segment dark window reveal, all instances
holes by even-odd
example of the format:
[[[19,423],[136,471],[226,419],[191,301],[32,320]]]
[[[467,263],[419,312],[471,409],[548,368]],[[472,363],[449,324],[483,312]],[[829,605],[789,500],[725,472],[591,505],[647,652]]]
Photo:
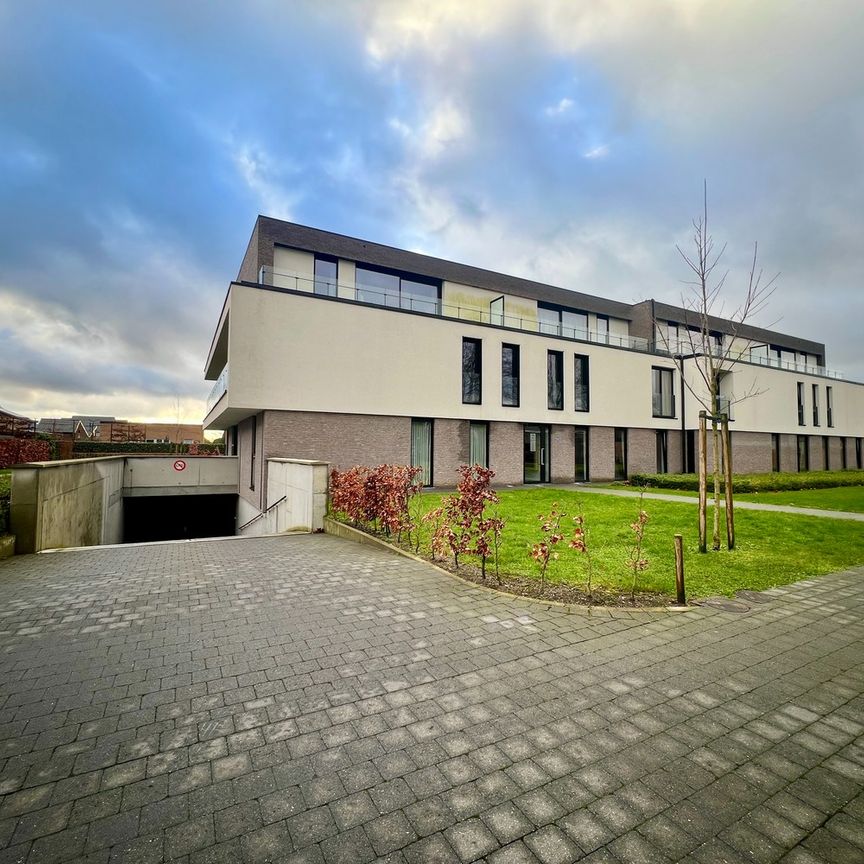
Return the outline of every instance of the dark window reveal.
[[[480,404],[482,400],[482,343],[480,339],[463,338],[462,343],[462,402],[466,404]]]
[[[555,410],[563,410],[564,406],[563,373],[563,353],[558,351],[547,351],[547,408]]]
[[[589,357],[584,355],[575,355],[574,374],[574,411],[586,412],[589,411]]]
[[[519,346],[510,344],[502,344],[502,406],[518,407],[520,403],[520,351]]]

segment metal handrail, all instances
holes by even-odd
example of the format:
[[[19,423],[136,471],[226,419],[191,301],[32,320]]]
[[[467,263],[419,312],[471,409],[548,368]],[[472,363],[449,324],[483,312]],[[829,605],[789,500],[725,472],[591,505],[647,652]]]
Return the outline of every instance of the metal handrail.
[[[246,527],[261,518],[268,513],[283,501],[287,499],[287,493],[267,508],[242,525],[237,528],[238,533]]]

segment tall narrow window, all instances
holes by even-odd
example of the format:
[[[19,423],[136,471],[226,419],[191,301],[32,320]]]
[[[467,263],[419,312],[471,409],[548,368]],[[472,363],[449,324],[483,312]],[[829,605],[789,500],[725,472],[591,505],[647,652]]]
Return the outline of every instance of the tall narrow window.
[[[489,430],[488,423],[484,422],[474,422],[472,421],[469,426],[469,465],[479,465],[483,467],[488,467],[488,436]]]
[[[819,388],[817,384],[812,384],[812,407],[813,425],[817,427],[820,425],[819,408]]]
[[[658,430],[656,433],[656,468],[658,474],[668,473],[668,432],[665,430]]]
[[[798,423],[799,426],[805,426],[805,391],[803,382],[797,382],[797,401]]]
[[[823,436],[822,440],[823,448],[823,466],[824,470],[830,470],[831,466],[830,451],[830,436]]]
[[[433,445],[433,421],[428,419],[411,419],[411,431],[410,454],[412,466],[421,468],[421,481],[424,486],[431,486],[433,477],[432,449]]]
[[[847,442],[847,438],[843,437],[841,440],[841,466],[842,470],[847,470],[848,466]]]
[[[547,408],[557,410],[563,410],[564,405],[563,384],[563,352],[555,351],[547,351]]]
[[[827,426],[830,428],[834,426],[833,407],[833,386],[826,386],[826,400],[827,422]]]
[[[861,470],[864,466],[864,452],[862,452],[862,439],[859,437],[855,439],[855,447],[856,469]]]
[[[520,403],[520,351],[519,346],[505,343],[502,347],[502,406],[518,407]]]
[[[470,338],[463,338],[462,343],[462,403],[467,404],[480,404],[482,393],[482,340]]]
[[[254,415],[252,419],[251,441],[250,460],[250,479],[249,488],[254,491],[255,487],[255,480],[257,456],[257,415]]]
[[[575,432],[575,482],[586,482],[589,478],[589,431],[587,427],[576,427]]]
[[[314,293],[319,295],[330,296],[337,296],[337,283],[338,263],[336,258],[316,255],[314,263]]]
[[[574,411],[585,412],[589,411],[589,357],[584,355],[575,355],[574,374]]]
[[[652,367],[652,412],[654,417],[675,418],[674,382],[674,370],[666,368]]]
[[[627,479],[627,430],[624,428],[614,428],[614,478],[617,480],[623,480]]]
[[[780,435],[777,433],[772,433],[771,438],[771,446],[772,468],[772,472],[779,472],[781,464],[780,455]]]
[[[809,456],[808,439],[806,435],[797,435],[797,446],[798,456],[797,460],[799,472],[808,471],[809,469]]]

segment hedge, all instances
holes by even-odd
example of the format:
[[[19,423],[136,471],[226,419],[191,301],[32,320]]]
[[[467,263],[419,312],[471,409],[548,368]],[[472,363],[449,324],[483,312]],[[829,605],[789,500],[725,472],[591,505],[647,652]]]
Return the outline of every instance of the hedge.
[[[52,449],[48,441],[35,439],[9,438],[0,440],[0,468],[5,468],[11,465],[27,462],[48,461],[52,458]]]
[[[193,444],[182,444],[143,442],[138,441],[122,442],[81,441],[74,444],[73,451],[74,455],[111,454],[119,455],[145,453],[204,455],[218,455],[221,451],[218,445],[205,443]]]
[[[864,471],[854,470],[841,471],[783,472],[758,474],[733,475],[733,493],[784,491],[864,485]],[[629,481],[632,486],[639,486],[698,491],[698,476],[694,474],[632,474]],[[709,473],[708,481],[709,489],[713,487],[713,475]],[[721,489],[726,487],[721,476]]]
[[[0,535],[8,533],[9,527],[9,515],[11,491],[11,473],[5,473],[0,476]]]

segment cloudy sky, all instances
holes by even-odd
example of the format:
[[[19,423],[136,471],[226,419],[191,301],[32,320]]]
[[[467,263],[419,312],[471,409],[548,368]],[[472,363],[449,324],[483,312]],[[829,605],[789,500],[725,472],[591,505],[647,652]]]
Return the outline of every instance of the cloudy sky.
[[[141,3],[0,0],[0,405],[35,417],[100,412],[135,419],[200,420],[207,391],[201,369],[229,280],[235,276],[257,212],[629,302],[652,297],[678,303],[686,273],[674,245],[687,242],[707,178],[714,238],[728,244],[728,309],[735,307],[755,239],[767,273],[780,272],[779,288],[758,323],[828,343],[828,365],[864,381],[860,331],[864,317],[864,4],[857,0],[547,0],[394,0],[390,2],[275,0],[151,0]]]

